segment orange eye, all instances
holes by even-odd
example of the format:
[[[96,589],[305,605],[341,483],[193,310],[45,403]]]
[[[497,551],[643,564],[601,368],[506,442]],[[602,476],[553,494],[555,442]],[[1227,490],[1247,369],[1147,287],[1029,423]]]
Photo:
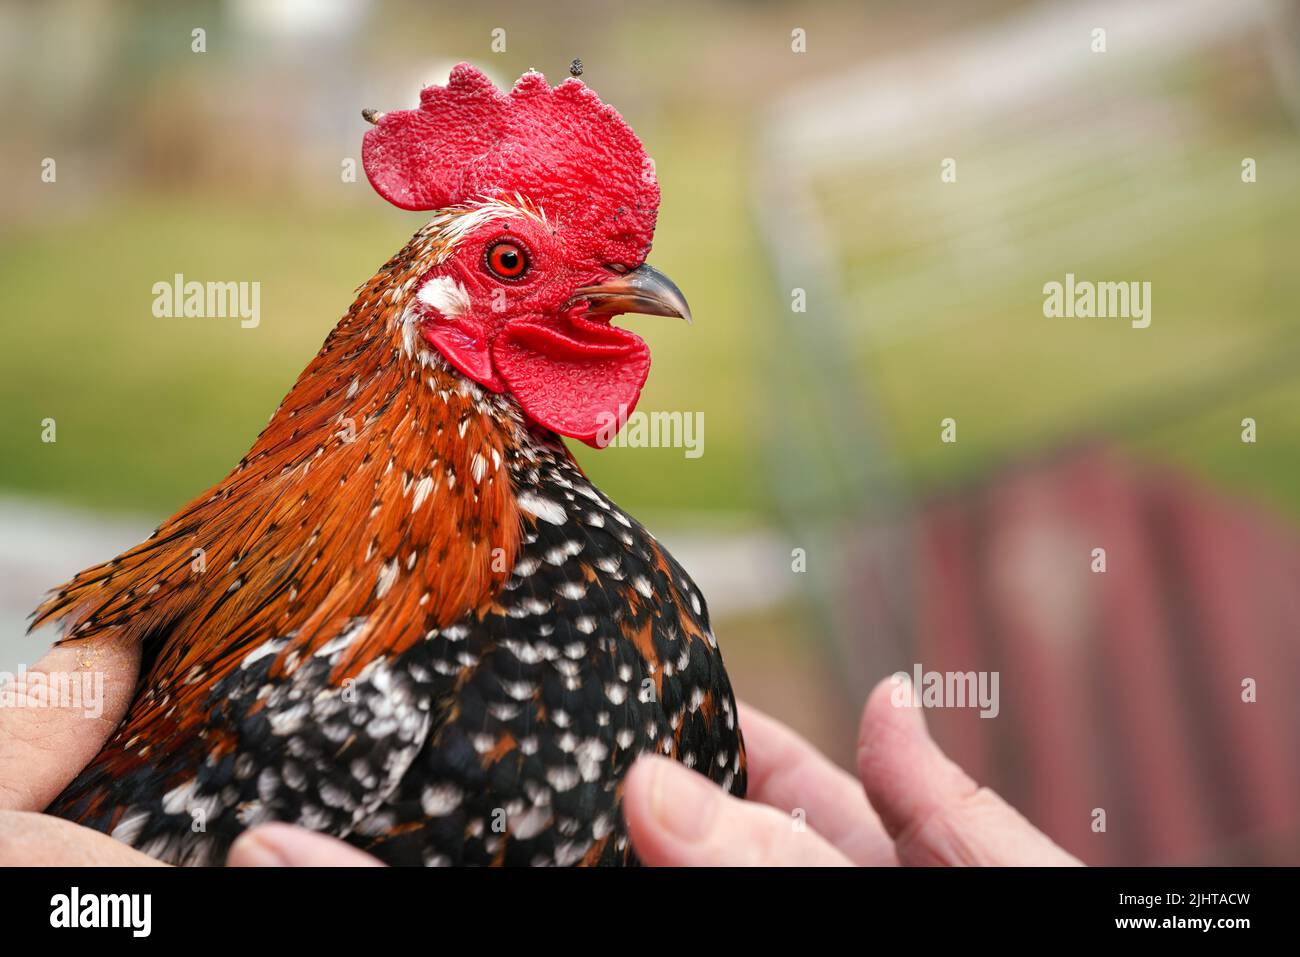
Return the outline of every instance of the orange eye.
[[[490,270],[500,278],[508,280],[516,280],[522,277],[528,268],[528,260],[522,247],[513,242],[503,241],[495,244],[486,251],[486,261]]]

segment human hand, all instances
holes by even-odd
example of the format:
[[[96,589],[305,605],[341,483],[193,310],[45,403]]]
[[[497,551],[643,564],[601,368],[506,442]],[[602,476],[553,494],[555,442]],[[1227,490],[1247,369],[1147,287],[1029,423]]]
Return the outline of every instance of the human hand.
[[[90,642],[65,644],[50,650],[37,664],[15,680],[0,687],[0,866],[158,865],[156,861],[102,833],[40,812],[66,787],[103,746],[125,714],[134,692],[140,666],[139,645],[110,638]],[[73,683],[91,677],[89,688],[101,687],[102,696],[92,703],[83,698],[75,708],[49,694],[55,675]]]
[[[749,761],[749,798],[743,801],[732,798],[702,776],[667,758],[641,757],[628,775],[623,808],[639,859],[649,865],[1080,865],[993,792],[979,787],[940,751],[928,734],[920,709],[894,707],[888,678],[870,695],[861,724],[857,763],[861,782],[844,772],[786,726],[742,704],[740,715]],[[231,848],[231,864],[355,865],[376,863],[374,859],[340,841],[285,825],[268,825],[248,832]],[[806,828],[795,829],[794,810],[803,809]]]
[[[749,759],[749,801],[737,801],[697,774],[668,759],[642,757],[628,775],[624,808],[634,845],[644,863],[655,865],[1079,864],[992,792],[978,787],[930,740],[919,709],[893,707],[887,680],[872,693],[864,713],[857,755],[861,785],[786,727],[750,707],[740,708]],[[91,646],[66,645],[53,649],[29,673],[78,675],[91,670],[104,674],[103,706],[94,718],[75,708],[0,707],[0,865],[154,865],[158,862],[96,831],[39,813],[101,748],[128,708],[139,672],[138,648],[107,640]],[[231,865],[359,866],[379,862],[341,841],[281,823],[252,829],[233,844],[228,860]],[[9,685],[9,702],[21,702],[22,686]],[[802,808],[807,827],[799,830],[791,813]]]
[[[978,787],[930,738],[920,708],[896,707],[891,701],[891,679],[885,679],[870,694],[859,729],[856,781],[787,727],[743,704],[739,716],[745,737],[749,771],[748,800],[736,800],[698,774],[664,757],[642,757],[629,772],[624,795],[624,810],[634,848],[644,863],[657,866],[1048,865],[1080,865],[991,790]]]

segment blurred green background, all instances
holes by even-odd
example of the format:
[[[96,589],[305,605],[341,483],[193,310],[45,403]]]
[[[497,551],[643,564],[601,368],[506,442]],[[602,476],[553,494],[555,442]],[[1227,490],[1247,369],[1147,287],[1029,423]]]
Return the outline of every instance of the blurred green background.
[[[753,233],[751,138],[766,109],[786,90],[908,46],[923,49],[1029,6],[1021,4],[666,4],[463,5],[341,2],[115,4],[90,2],[5,5],[3,226],[0,235],[0,299],[8,339],[0,357],[0,484],[33,495],[112,509],[168,510],[216,479],[242,452],[366,277],[418,226],[421,217],[386,207],[360,182],[340,182],[340,162],[359,153],[361,106],[406,107],[457,59],[472,59],[505,83],[530,66],[561,79],[571,56],[583,56],[589,82],[627,115],[657,161],[665,196],[653,259],[686,290],[701,321],[689,329],[637,319],[656,359],[642,407],[704,411],[707,455],[692,462],[673,449],[583,458],[598,479],[638,514],[714,509],[763,516],[773,493],[763,473],[767,394],[762,361],[771,343],[798,334]],[[1162,96],[1196,112],[1195,151],[1138,156],[1145,175],[1198,212],[1167,208],[1175,227],[1138,249],[1119,241],[1144,216],[1143,183],[1084,248],[1037,243],[1092,210],[1120,167],[1132,181],[1133,156],[1118,153],[1087,169],[1091,185],[1002,225],[1022,240],[1016,267],[970,291],[948,261],[962,218],[1051,164],[1044,130],[1019,128],[991,140],[978,129],[894,149],[870,173],[817,184],[834,228],[844,236],[834,253],[887,334],[854,338],[855,351],[888,426],[891,452],[913,487],[980,470],[1006,451],[1093,419],[1142,418],[1141,404],[1220,385],[1294,344],[1300,172],[1292,117],[1236,62],[1214,59],[1156,73]],[[1257,490],[1298,513],[1297,444],[1296,383],[1264,380],[1234,391],[1234,401],[1141,442],[1219,478]],[[1071,270],[1081,277],[1142,277],[1157,289],[1154,328],[1138,334],[1117,323],[1005,321],[1040,309],[1042,282]],[[254,331],[223,320],[153,319],[150,286],[175,274],[262,282],[264,322]],[[1246,473],[1206,434],[1227,432],[1242,412],[1268,419],[1268,435]],[[959,402],[968,431],[953,450],[935,444],[936,423]],[[960,155],[960,190],[939,190],[936,155]],[[1243,189],[1236,175],[1244,152],[1259,158],[1262,184]],[[919,259],[943,284],[897,282]],[[790,23],[815,38],[803,57],[789,52]],[[59,421],[57,446],[32,440],[45,416]],[[58,183],[41,183],[38,164],[47,155],[58,161]],[[190,30],[207,29],[207,53],[190,52]],[[506,53],[491,52],[492,29],[506,29]]]

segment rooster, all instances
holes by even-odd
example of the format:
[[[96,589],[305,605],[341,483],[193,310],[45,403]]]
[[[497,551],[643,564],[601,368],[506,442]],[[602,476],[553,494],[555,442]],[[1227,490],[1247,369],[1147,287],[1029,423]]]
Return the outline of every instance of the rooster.
[[[96,758],[49,808],[172,864],[217,864],[243,829],[284,820],[340,837],[392,864],[634,864],[620,808],[621,779],[640,753],[669,755],[740,796],[746,788],[745,756],[733,695],[698,587],[648,532],[589,482],[560,437],[603,446],[634,407],[651,363],[645,343],[609,319],[626,312],[690,318],[686,302],[673,282],[647,264],[660,195],[653,164],[623,118],[576,78],[553,87],[531,70],[506,94],[466,63],[443,85],[423,89],[418,109],[373,114],[361,153],[367,176],[380,195],[402,209],[431,211],[428,223],[369,280],[234,471],[158,527],[146,542],[73,578],[36,609],[33,626],[60,620],[63,642],[128,641],[143,647],[142,678],[126,717]]]

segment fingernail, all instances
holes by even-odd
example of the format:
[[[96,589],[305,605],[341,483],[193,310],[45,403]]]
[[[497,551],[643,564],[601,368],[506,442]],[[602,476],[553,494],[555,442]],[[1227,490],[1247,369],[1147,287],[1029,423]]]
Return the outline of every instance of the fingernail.
[[[703,839],[711,830],[720,796],[715,786],[700,774],[680,766],[665,758],[652,758],[654,779],[651,788],[651,813],[664,829],[680,840],[694,842]]]
[[[284,867],[291,866],[289,862],[275,846],[264,842],[259,834],[247,833],[235,841],[228,856],[228,866],[245,867]]]

